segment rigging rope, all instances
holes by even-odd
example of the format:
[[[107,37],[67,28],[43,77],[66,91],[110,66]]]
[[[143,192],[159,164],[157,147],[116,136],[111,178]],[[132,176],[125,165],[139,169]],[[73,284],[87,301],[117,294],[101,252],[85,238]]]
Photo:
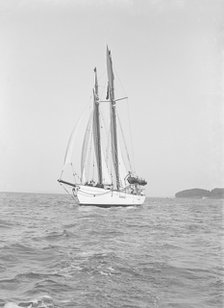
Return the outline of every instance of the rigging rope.
[[[128,119],[129,131],[129,135],[131,146],[130,144],[131,148],[131,153],[133,165],[133,170],[131,170],[135,172],[135,161],[134,152],[133,148],[134,150],[133,144],[132,133],[130,117],[130,113],[128,100],[126,101],[127,103]],[[113,65],[115,75],[119,82],[121,86],[123,91],[124,91],[125,96],[127,96],[126,93],[126,91],[123,85],[123,84],[120,79],[116,69],[115,65]]]
[[[128,117],[129,131],[129,135],[131,144],[131,148],[133,163],[134,167],[133,165],[133,169],[132,172],[133,170],[135,174],[135,161],[134,152],[133,141],[132,134],[131,123],[130,116],[129,103],[127,103]]]
[[[73,152],[73,149],[71,148],[72,144],[74,141],[75,131],[76,133],[79,126],[80,126],[81,122],[86,114],[87,104],[86,104],[82,111],[82,112],[78,120],[75,124],[69,137],[69,139],[67,143],[66,151],[64,159],[64,163],[63,170],[68,161],[67,162],[68,158],[69,152],[72,157]],[[71,162],[71,156],[70,158],[69,164]],[[89,106],[89,103],[88,104]]]

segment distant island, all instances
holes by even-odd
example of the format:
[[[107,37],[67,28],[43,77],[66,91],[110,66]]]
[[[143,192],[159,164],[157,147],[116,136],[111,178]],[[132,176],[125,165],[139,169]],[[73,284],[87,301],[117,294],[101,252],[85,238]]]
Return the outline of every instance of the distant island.
[[[210,191],[208,190],[196,188],[194,188],[192,189],[184,190],[176,193],[175,196],[177,198],[194,198],[199,199],[203,198],[220,199],[224,199],[224,188],[216,188]]]

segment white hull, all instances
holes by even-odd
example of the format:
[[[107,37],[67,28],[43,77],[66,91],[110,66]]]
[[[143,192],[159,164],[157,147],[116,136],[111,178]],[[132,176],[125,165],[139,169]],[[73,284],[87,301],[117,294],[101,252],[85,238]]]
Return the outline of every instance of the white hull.
[[[93,205],[105,207],[108,206],[122,206],[139,205],[143,204],[145,200],[145,196],[143,195],[138,195],[122,192],[110,190],[89,186],[80,185],[76,192],[76,194],[78,201],[80,205]]]

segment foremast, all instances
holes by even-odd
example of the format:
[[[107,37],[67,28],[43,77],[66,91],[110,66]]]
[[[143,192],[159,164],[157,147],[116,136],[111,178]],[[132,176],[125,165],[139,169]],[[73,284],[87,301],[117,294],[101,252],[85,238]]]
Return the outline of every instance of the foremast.
[[[94,147],[95,151],[97,168],[98,178],[98,182],[101,186],[103,184],[102,165],[101,143],[100,127],[100,123],[99,104],[98,85],[97,76],[97,72],[95,67],[94,69],[95,79],[95,83],[93,91],[93,99],[94,97],[93,105],[93,129],[94,143]]]
[[[120,188],[119,166],[118,155],[118,148],[117,133],[117,129],[116,108],[116,104],[114,92],[114,77],[112,64],[111,51],[110,51],[107,46],[107,64],[108,84],[108,94],[110,102],[111,120],[111,142],[112,158],[114,167],[116,184],[116,189],[119,190]]]

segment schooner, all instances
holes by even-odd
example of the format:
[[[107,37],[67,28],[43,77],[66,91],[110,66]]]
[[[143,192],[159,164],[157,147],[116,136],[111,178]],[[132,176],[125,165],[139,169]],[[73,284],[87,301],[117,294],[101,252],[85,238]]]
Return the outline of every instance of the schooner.
[[[71,188],[71,192],[79,205],[91,205],[105,207],[118,206],[141,205],[145,199],[143,188],[148,182],[136,176],[130,169],[128,172],[123,160],[118,135],[118,116],[116,106],[118,101],[126,98],[120,98],[116,99],[114,87],[114,76],[111,52],[107,46],[106,56],[108,84],[106,101],[99,100],[99,90],[96,67],[94,70],[94,78],[93,101],[91,114],[84,133],[81,151],[80,167],[79,176],[77,169],[75,174],[78,175],[74,182],[64,179],[63,174],[63,170],[58,181],[61,184]],[[103,150],[102,129],[100,114],[101,114],[101,103],[108,102],[109,106],[109,129],[110,145],[106,155]],[[94,161],[93,165],[97,172],[94,176],[87,172],[87,169],[90,149],[87,147],[91,144],[93,144]],[[68,154],[71,150],[71,140],[69,140],[69,144],[66,152],[64,165],[66,166]]]

